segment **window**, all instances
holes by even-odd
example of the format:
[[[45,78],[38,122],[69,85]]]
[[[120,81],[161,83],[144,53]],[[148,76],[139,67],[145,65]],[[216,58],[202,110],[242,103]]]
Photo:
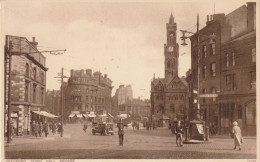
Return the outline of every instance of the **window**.
[[[175,113],[175,105],[173,103],[170,107],[170,111],[171,113]]]
[[[251,74],[251,89],[256,89],[256,72],[254,71],[249,73]]]
[[[26,63],[26,69],[25,74],[28,78],[29,76],[29,65],[30,64]]]
[[[168,60],[167,64],[167,68],[170,69],[171,68],[171,64],[169,60]]]
[[[215,55],[215,41],[214,43],[210,45],[210,53],[211,55]]]
[[[35,81],[36,79],[36,71],[37,73],[36,68],[35,66],[33,69],[33,77]]]
[[[29,100],[29,95],[28,97],[29,93],[29,82],[26,81],[25,84],[25,102],[28,102]]]
[[[246,124],[249,125],[256,125],[256,102],[254,101],[246,105]]]
[[[216,63],[212,63],[211,66],[211,76],[214,77],[216,76]]]
[[[226,67],[229,67],[229,54],[227,53],[225,58],[226,62]]]
[[[202,78],[205,79],[206,77],[206,65],[204,65],[202,71]]]
[[[242,109],[241,105],[238,105],[238,119],[242,119]]]
[[[236,62],[235,61],[235,54],[236,53],[232,52],[232,64],[234,67]]]
[[[35,83],[33,86],[33,103],[36,103],[36,89],[37,85]]]
[[[252,51],[252,62],[256,62],[256,48],[253,48]]]
[[[235,90],[236,89],[235,74],[228,74],[230,75],[226,75],[226,90]]]
[[[93,96],[91,96],[91,104],[93,101]]]
[[[86,96],[86,101],[88,101],[88,96]]]
[[[207,50],[207,49],[206,45],[203,45],[202,48],[202,58],[206,58]]]
[[[44,72],[41,72],[41,75],[42,83],[44,83],[45,77],[44,76]]]
[[[45,89],[41,88],[41,104],[45,103],[44,102],[44,90]]]

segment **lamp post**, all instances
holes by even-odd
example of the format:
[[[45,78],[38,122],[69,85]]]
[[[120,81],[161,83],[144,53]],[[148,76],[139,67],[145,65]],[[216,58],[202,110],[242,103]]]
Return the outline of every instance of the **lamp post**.
[[[201,116],[200,118],[200,36],[208,38],[212,41],[215,37],[214,33],[213,35],[205,35],[199,34],[199,13],[197,16],[197,32],[195,33],[189,31],[183,30],[179,30],[183,33],[183,37],[182,35],[181,40],[183,40],[183,43],[181,45],[185,46],[188,44],[184,41],[188,38],[191,38],[184,35],[187,33],[192,34],[196,34],[197,36],[197,103],[196,114],[195,118],[196,120],[200,120]],[[193,93],[193,90],[191,90],[191,93]]]
[[[189,124],[202,124],[202,122],[205,127],[205,122],[201,121],[200,110],[200,36],[208,38],[212,41],[215,37],[215,35],[203,35],[199,33],[199,14],[197,14],[197,32],[195,33],[189,31],[183,30],[179,30],[182,32],[183,36],[182,35],[181,40],[183,40],[183,43],[180,45],[186,45],[188,44],[184,41],[188,38],[191,38],[187,36],[184,35],[187,33],[192,34],[196,34],[197,36],[197,50],[196,48],[197,54],[197,103],[196,101],[197,105],[195,116],[195,121],[194,121]],[[193,88],[191,91],[192,95],[190,96],[193,96]],[[190,134],[192,133],[191,130],[192,130],[190,127]],[[195,80],[192,79],[193,83],[194,83]],[[192,138],[191,134],[190,137]],[[191,74],[194,75],[196,74]]]

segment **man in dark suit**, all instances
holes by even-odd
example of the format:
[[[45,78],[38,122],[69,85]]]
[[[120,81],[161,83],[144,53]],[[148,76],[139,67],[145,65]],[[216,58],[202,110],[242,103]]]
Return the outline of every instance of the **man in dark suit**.
[[[120,119],[118,124],[117,125],[118,129],[119,141],[119,145],[122,146],[123,146],[123,142],[124,132],[124,125],[122,121],[122,119]]]

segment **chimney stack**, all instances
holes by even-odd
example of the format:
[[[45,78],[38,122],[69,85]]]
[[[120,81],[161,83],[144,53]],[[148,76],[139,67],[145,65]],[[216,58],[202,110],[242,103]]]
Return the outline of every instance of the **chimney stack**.
[[[35,48],[37,48],[38,42],[35,41],[35,37],[32,37],[32,40],[34,41],[30,42]]]

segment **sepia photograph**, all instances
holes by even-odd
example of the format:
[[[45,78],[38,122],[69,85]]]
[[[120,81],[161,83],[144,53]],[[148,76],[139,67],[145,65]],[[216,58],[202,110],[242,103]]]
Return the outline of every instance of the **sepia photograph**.
[[[121,0],[1,0],[1,18],[1,102],[1,160],[8,162],[20,162],[32,159],[49,162],[68,160],[65,162],[84,161],[92,159],[129,159],[133,161],[137,159],[164,159],[198,161],[203,159],[256,162],[258,149],[257,130],[257,63],[259,59],[259,39],[255,36],[259,35],[259,1],[239,0],[188,0],[184,1],[170,0]]]

